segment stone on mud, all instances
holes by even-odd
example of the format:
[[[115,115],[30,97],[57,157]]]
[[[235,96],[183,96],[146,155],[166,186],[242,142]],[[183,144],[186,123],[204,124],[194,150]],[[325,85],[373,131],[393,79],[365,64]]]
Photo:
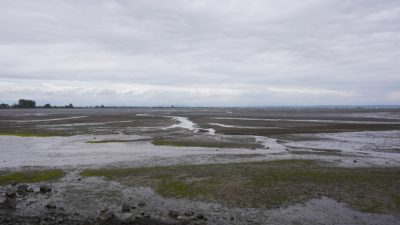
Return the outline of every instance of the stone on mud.
[[[3,206],[0,208],[11,209],[16,209],[16,207],[17,203],[16,198],[6,198],[4,202],[0,205]]]
[[[47,193],[51,192],[52,190],[49,186],[45,185],[41,185],[43,186],[40,186],[40,192],[44,194]]]
[[[4,202],[0,204],[1,207],[0,208],[11,209],[16,209],[17,201],[16,196],[16,192],[13,190],[7,190],[5,194],[5,198]]]
[[[200,220],[205,220],[205,216],[203,214],[199,214],[195,217]]]
[[[131,205],[126,203],[125,203],[123,204],[122,205],[122,212],[130,212],[131,208]]]
[[[17,192],[19,195],[23,195],[27,194],[28,190],[28,185],[24,184],[20,184],[22,185],[18,185],[17,188]]]
[[[86,218],[79,224],[82,225],[90,225],[97,224],[95,222],[90,219]]]
[[[56,206],[55,202],[51,201],[46,204],[46,208],[50,209],[54,209],[58,207]]]
[[[132,214],[130,213],[123,213],[121,216],[121,222],[124,224],[131,224],[134,220],[134,218]]]
[[[6,190],[5,197],[8,198],[16,198],[16,192],[13,190],[8,190],[7,192]]]
[[[102,210],[102,212],[101,212],[99,217],[100,221],[109,221],[115,218],[115,217],[114,213],[111,212],[107,210]]]
[[[179,212],[174,210],[169,210],[169,211],[168,215],[173,218],[177,218],[179,216]]]
[[[184,214],[185,216],[190,217],[194,215],[196,213],[192,211],[185,211]]]

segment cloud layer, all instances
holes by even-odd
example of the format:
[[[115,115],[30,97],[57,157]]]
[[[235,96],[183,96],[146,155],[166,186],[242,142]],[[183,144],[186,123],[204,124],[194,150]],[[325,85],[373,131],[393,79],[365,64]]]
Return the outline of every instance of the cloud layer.
[[[184,0],[64,0],[25,1],[21,0],[0,0],[0,101],[11,103],[20,98],[34,98],[40,103],[91,105],[97,104],[116,105],[252,106],[287,105],[354,104],[400,104],[400,62],[400,2],[396,0],[348,0],[344,1],[330,0],[288,0],[278,1],[256,0],[252,1],[236,0],[219,1],[203,0],[192,1]]]

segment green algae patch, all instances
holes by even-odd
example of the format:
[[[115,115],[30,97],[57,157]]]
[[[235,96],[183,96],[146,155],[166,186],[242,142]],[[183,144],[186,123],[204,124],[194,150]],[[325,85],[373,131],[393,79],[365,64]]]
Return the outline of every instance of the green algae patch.
[[[142,138],[140,139],[121,139],[115,139],[99,140],[94,140],[88,141],[85,143],[92,144],[97,144],[114,143],[123,143],[136,142],[152,140],[149,138]]]
[[[127,185],[152,187],[156,192],[165,197],[185,198],[195,200],[215,202],[237,207],[263,207],[270,208],[284,206],[295,203],[301,203],[314,198],[325,196],[345,203],[356,209],[369,213],[400,212],[400,188],[400,168],[348,168],[334,167],[329,164],[320,161],[306,160],[278,160],[276,161],[220,164],[164,166],[145,168],[120,168],[88,170],[81,172],[81,176],[102,176],[110,180],[115,180]]]
[[[61,170],[56,169],[54,170],[40,170],[36,171],[16,172],[0,172],[0,185],[4,185],[16,183],[35,183],[45,181],[50,181],[57,180],[61,178],[65,175],[65,172]]]
[[[112,143],[123,143],[134,142],[138,140],[99,140],[97,141],[88,141],[85,143],[92,144],[97,144]]]
[[[264,147],[260,144],[255,142],[234,142],[220,141],[202,140],[174,139],[156,139],[152,141],[153,146],[154,145],[159,146],[182,147],[195,147],[216,148],[242,148],[253,149],[260,148]]]

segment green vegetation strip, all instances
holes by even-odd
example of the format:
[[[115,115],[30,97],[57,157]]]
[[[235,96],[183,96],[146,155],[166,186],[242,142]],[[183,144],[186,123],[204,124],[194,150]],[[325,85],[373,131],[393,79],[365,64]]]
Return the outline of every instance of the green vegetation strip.
[[[139,139],[123,140],[112,139],[108,140],[94,140],[88,141],[85,143],[94,144],[111,143],[126,143],[130,142],[147,141],[151,139],[148,138],[144,139],[143,137],[143,139]]]
[[[193,140],[189,140],[181,139],[183,140],[175,139],[156,139],[152,141],[152,143],[157,146],[161,146],[182,147],[196,147],[217,148],[247,148],[252,149],[259,148],[263,147],[263,146],[257,143],[245,142],[235,142],[217,141]]]
[[[99,140],[97,141],[88,141],[85,143],[94,144],[110,143],[120,143],[133,142],[137,140]]]
[[[21,172],[4,172],[6,173],[0,172],[0,185],[4,185],[16,183],[34,183],[44,181],[56,180],[62,178],[65,174],[65,172],[61,170],[56,169],[52,170],[31,171]]]
[[[325,196],[344,202],[361,211],[375,213],[390,211],[400,212],[400,168],[343,168],[324,166],[321,162],[309,160],[283,160],[279,161],[199,165],[189,165],[145,168],[124,168],[108,169],[86,170],[81,173],[82,176],[102,176],[112,180],[116,180],[128,185],[137,186],[148,186],[154,188],[160,195],[168,197],[187,198],[196,200],[218,202],[233,206],[246,207],[276,207],[299,202],[304,202],[310,199]]]

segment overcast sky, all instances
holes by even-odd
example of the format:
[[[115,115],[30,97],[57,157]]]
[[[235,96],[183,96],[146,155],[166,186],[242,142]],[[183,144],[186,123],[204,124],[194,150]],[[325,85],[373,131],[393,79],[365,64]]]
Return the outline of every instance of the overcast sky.
[[[160,105],[204,106],[337,105],[400,104],[400,0],[258,0],[103,0],[0,0],[0,102],[13,103],[20,98],[34,99],[40,104],[50,103],[55,104],[94,105],[98,104],[127,106],[132,105],[148,106]]]

